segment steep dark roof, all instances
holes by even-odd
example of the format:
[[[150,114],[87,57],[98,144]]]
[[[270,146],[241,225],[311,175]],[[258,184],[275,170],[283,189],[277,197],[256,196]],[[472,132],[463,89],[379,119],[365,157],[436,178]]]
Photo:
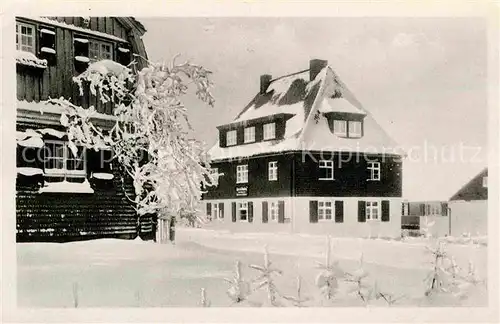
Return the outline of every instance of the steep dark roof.
[[[487,187],[483,187],[483,178],[488,176],[488,169],[486,168],[483,170],[471,180],[466,184],[457,192],[450,198],[450,201],[463,200],[467,201],[476,200],[486,200],[488,197],[488,191]]]

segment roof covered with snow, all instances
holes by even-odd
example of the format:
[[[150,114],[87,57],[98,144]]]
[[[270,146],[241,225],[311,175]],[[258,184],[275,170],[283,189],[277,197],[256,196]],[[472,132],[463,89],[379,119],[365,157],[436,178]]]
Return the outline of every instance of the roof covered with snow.
[[[393,154],[401,154],[396,144],[379,125],[371,115],[359,102],[330,66],[326,66],[318,73],[314,80],[309,80],[309,69],[272,80],[265,94],[258,93],[244,109],[237,116],[232,123],[236,123],[277,114],[290,114],[294,117],[287,119],[284,139],[279,140],[259,142],[221,148],[218,142],[208,151],[213,160],[247,157],[255,155],[291,151],[300,151],[305,150],[316,151],[363,152]],[[360,138],[344,138],[333,134],[329,127],[325,114],[335,112],[364,116],[364,136]]]

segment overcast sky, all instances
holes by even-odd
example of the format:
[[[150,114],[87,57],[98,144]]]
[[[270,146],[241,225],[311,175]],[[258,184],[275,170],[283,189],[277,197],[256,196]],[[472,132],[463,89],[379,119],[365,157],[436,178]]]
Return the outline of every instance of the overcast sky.
[[[412,157],[404,163],[403,194],[407,199],[447,199],[467,181],[487,165],[487,39],[485,22],[479,18],[333,18],[172,18],[140,19],[148,30],[143,39],[151,61],[170,60],[176,53],[211,70],[216,87],[213,91],[217,106],[210,108],[191,98],[187,98],[190,116],[198,138],[212,145],[217,133],[215,126],[231,121],[258,91],[260,74],[279,76],[308,68],[310,58],[326,59],[340,77],[375,118],[398,143],[412,152]],[[460,159],[460,146],[475,147],[463,150],[465,159]],[[427,162],[424,155],[425,144],[428,148]],[[434,152],[438,152],[438,161],[432,159]],[[455,156],[451,162],[452,151]]]

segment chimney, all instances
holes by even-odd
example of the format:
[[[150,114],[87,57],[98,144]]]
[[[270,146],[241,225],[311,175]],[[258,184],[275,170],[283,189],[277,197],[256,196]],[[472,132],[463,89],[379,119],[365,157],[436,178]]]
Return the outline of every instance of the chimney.
[[[326,60],[317,59],[313,59],[311,60],[310,61],[310,67],[309,71],[310,73],[310,81],[313,81],[319,73],[323,69],[328,65],[328,61]]]
[[[265,94],[271,82],[273,76],[266,74],[260,76],[260,94]]]

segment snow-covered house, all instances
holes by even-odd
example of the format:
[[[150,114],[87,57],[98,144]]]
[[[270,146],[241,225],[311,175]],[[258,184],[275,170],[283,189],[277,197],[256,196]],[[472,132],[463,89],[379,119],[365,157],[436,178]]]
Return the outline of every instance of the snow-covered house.
[[[449,202],[450,214],[450,227],[452,236],[459,236],[465,234],[474,236],[479,235],[487,235],[488,229],[488,169],[485,168],[461,188],[451,197]]]
[[[136,237],[138,233],[143,236],[152,231],[151,220],[138,224],[135,210],[125,196],[133,194],[133,189],[127,180],[122,183],[119,171],[110,160],[111,152],[104,150],[96,151],[79,147],[77,156],[70,153],[65,129],[60,122],[62,107],[55,105],[48,105],[41,103],[50,98],[66,97],[74,104],[86,108],[94,106],[97,112],[94,116],[94,123],[105,128],[114,124],[113,107],[111,103],[103,104],[87,90],[82,97],[72,78],[85,70],[94,61],[110,60],[126,65],[131,62],[133,53],[140,55],[137,67],[141,67],[147,57],[141,37],[145,32],[144,26],[132,17],[16,17],[17,122],[17,172],[16,191],[17,241],[42,240],[59,241],[103,237]]]
[[[292,74],[276,78],[264,74],[260,79],[260,91],[232,122],[218,127],[219,135],[217,143],[209,150],[213,169],[219,176],[217,185],[210,188],[204,196],[206,214],[212,221],[210,226],[219,226],[236,231],[286,231],[320,233],[327,233],[337,236],[401,236],[402,157],[394,142],[379,125],[368,110],[363,107],[326,61],[315,59],[309,62],[309,68]]]

